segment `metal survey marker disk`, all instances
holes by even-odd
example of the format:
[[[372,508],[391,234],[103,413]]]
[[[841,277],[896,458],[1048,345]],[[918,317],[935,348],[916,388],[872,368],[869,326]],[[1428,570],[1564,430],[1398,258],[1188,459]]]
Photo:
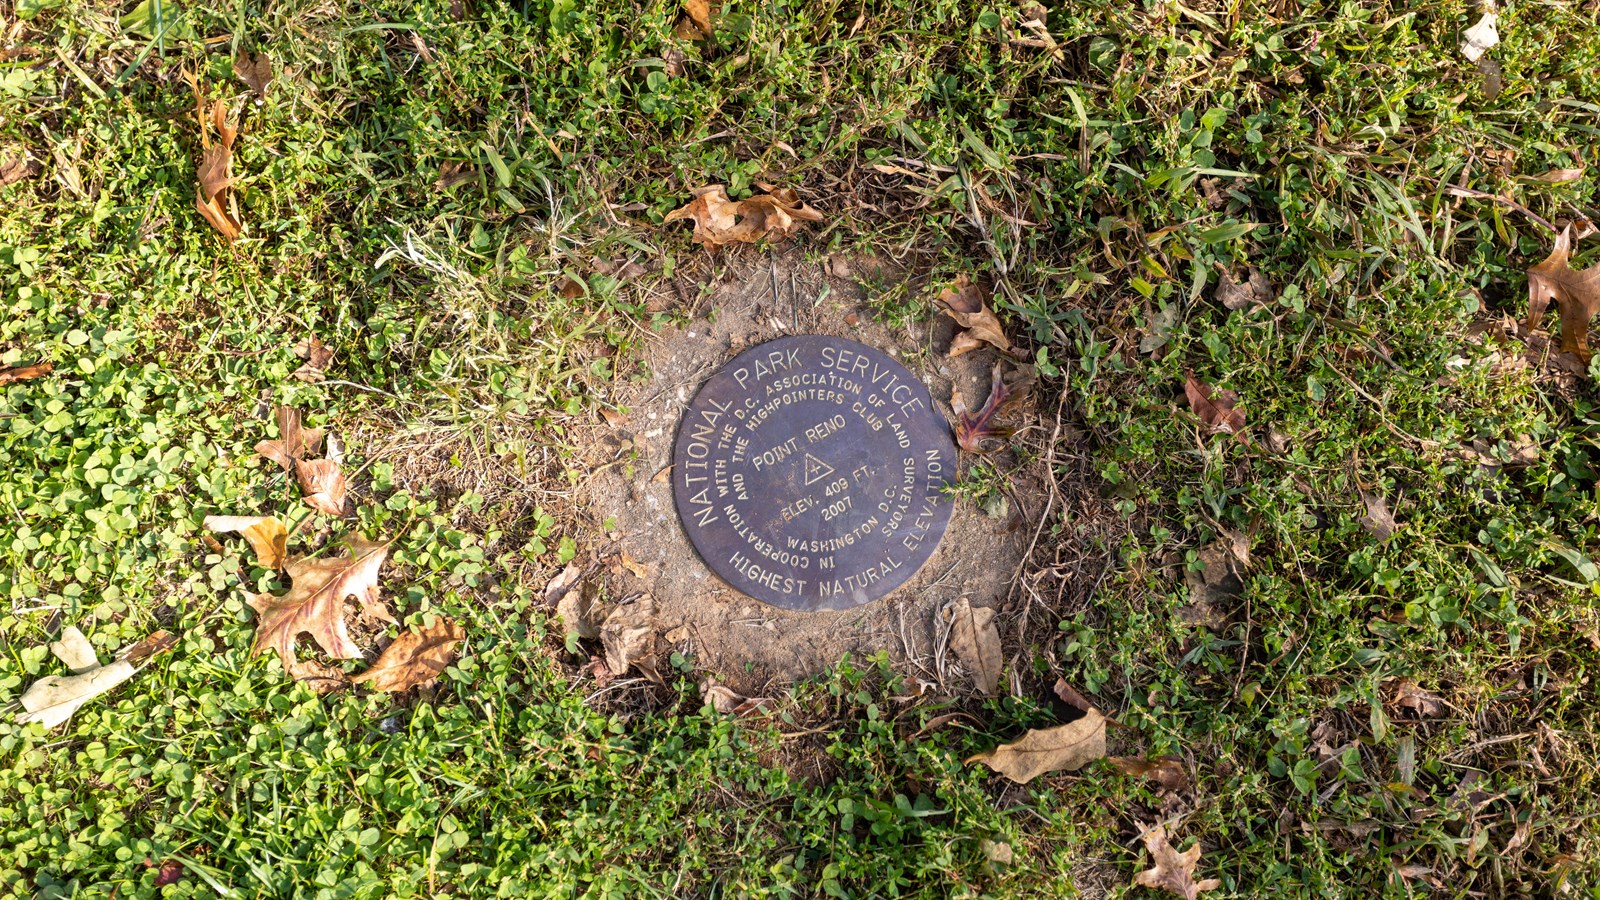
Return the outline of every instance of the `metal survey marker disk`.
[[[706,381],[680,421],[671,474],[676,508],[689,538],[705,563],[735,589],[759,600],[788,609],[804,611],[848,609],[882,597],[904,583],[931,557],[948,524],[953,504],[943,489],[956,478],[956,449],[947,423],[932,405],[928,390],[903,365],[877,350],[847,339],[807,335],[777,338],[740,354]]]

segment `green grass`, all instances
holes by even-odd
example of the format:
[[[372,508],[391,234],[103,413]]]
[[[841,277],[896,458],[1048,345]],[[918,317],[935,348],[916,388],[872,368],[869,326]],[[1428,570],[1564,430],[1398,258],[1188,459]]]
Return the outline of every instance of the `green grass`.
[[[59,667],[42,644],[75,621],[105,654],[159,627],[181,635],[174,652],[52,734],[0,720],[0,882],[8,896],[1011,896],[1122,892],[1146,863],[1135,836],[1155,820],[1201,846],[1221,896],[1427,894],[1600,896],[1600,736],[1596,382],[1513,363],[1523,347],[1471,327],[1525,314],[1523,270],[1546,253],[1550,235],[1506,207],[1447,195],[1440,181],[1507,195],[1551,220],[1594,207],[1594,176],[1555,187],[1517,178],[1589,163],[1600,124],[1600,37],[1579,5],[1513,4],[1501,17],[1499,93],[1455,49],[1479,11],[1467,3],[1261,5],[1055,4],[1047,20],[1060,54],[1011,43],[1018,8],[918,1],[728,3],[714,48],[674,41],[672,4],[441,2],[164,4],[182,18],[158,41],[106,5],[31,0],[0,11],[20,31],[0,53],[0,155],[23,147],[42,171],[0,190],[0,364],[53,361],[54,376],[0,388],[0,704]],[[911,737],[949,707],[920,703],[882,660],[856,660],[799,693],[770,724],[734,724],[701,707],[690,673],[655,693],[587,699],[537,594],[566,553],[592,542],[564,498],[582,476],[570,428],[593,417],[640,322],[655,320],[638,286],[591,274],[593,258],[647,262],[656,280],[699,268],[685,229],[653,224],[705,182],[747,192],[757,179],[796,187],[830,219],[799,239],[808,250],[892,253],[934,283],[960,272],[997,280],[1005,318],[1042,365],[1040,409],[1063,397],[1073,437],[1057,449],[1063,479],[1090,472],[1040,550],[1114,561],[1103,580],[1063,586],[1060,609],[1035,608],[1022,697],[964,706],[976,724]],[[403,703],[351,692],[320,699],[250,652],[253,618],[242,593],[271,585],[232,542],[219,555],[200,540],[203,515],[293,509],[296,489],[250,456],[264,402],[294,402],[348,439],[349,468],[372,462],[358,489],[360,522],[315,526],[398,538],[383,585],[403,620],[443,611],[468,625],[470,650],[431,697]],[[1173,803],[1102,766],[1012,787],[959,760],[1055,718],[1045,699],[1057,674],[1091,692],[1119,722],[1122,747],[1185,756],[1196,790]],[[240,117],[235,166],[246,238],[225,246],[193,210],[198,133],[187,71]],[[1224,529],[1253,535],[1244,589],[1215,630],[1182,623],[1186,570]],[[1182,405],[1185,371],[1241,394],[1252,441],[1200,435]],[[1269,309],[1230,312],[1210,298],[1220,270],[1258,264],[1282,291]],[[314,333],[337,349],[331,384],[294,382],[292,344]],[[237,48],[269,52],[279,77],[259,102],[230,77]],[[1421,722],[1389,701],[1402,677],[1444,697],[1446,711]],[[930,315],[932,291],[871,286],[885,317]],[[1402,528],[1386,543],[1361,528],[1363,490],[1386,496]],[[1471,447],[1510,462],[1522,439],[1539,447],[1531,465],[1482,466]],[[186,866],[176,885],[151,886],[167,859]],[[1010,843],[1014,864],[990,862],[982,841]],[[452,190],[434,187],[446,165],[473,175]],[[561,297],[565,275],[587,276],[588,296]],[[1168,340],[1152,353],[1138,344],[1158,320]],[[997,469],[968,493],[993,495]]]

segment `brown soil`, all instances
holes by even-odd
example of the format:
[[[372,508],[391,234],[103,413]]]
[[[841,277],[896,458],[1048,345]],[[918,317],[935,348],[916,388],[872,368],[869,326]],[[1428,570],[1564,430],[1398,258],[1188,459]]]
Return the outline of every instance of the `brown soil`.
[[[859,280],[878,285],[898,283],[898,275],[867,260],[834,258],[821,267],[792,252],[785,255],[739,254],[714,290],[700,300],[687,323],[650,336],[632,371],[619,372],[616,394],[608,399],[627,414],[575,436],[592,474],[581,487],[578,505],[596,526],[611,522],[612,554],[633,564],[611,566],[607,593],[615,600],[646,593],[653,596],[661,632],[674,649],[733,689],[748,696],[774,694],[793,681],[816,675],[848,654],[855,660],[885,650],[898,672],[947,694],[972,687],[947,648],[946,606],[964,596],[975,606],[1005,607],[1050,490],[1042,464],[1024,465],[1009,451],[990,457],[1008,475],[1009,493],[1004,510],[980,511],[970,500],[958,499],[945,537],[931,560],[906,584],[887,597],[843,612],[792,612],[756,601],[732,590],[701,562],[679,523],[669,481],[665,476],[680,416],[704,380],[742,349],[788,334],[831,334],[870,344],[899,359],[929,387],[939,412],[949,419],[952,390],[980,401],[988,391],[995,352],[985,348],[953,359],[944,357],[954,326],[944,318],[894,327],[876,320]],[[963,453],[963,475],[974,461]]]

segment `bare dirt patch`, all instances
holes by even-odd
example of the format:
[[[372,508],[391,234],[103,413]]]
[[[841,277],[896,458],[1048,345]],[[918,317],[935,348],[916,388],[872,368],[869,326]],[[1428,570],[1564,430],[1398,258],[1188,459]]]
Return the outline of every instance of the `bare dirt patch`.
[[[989,457],[1006,475],[1006,501],[981,508],[967,498],[958,498],[945,537],[931,560],[907,583],[887,597],[844,612],[791,612],[753,600],[731,589],[701,562],[680,524],[666,471],[681,415],[705,379],[743,349],[789,334],[829,334],[870,344],[899,360],[929,387],[938,411],[950,421],[953,389],[975,406],[988,391],[995,352],[982,349],[953,359],[945,357],[953,325],[943,318],[891,326],[873,316],[869,292],[900,284],[902,276],[869,260],[836,258],[818,266],[794,252],[779,256],[734,254],[725,277],[696,305],[690,321],[651,336],[636,358],[636,371],[620,371],[615,396],[608,398],[627,413],[574,436],[593,474],[580,487],[579,508],[617,544],[610,553],[627,556],[630,566],[612,566],[606,590],[614,601],[645,593],[654,597],[661,632],[672,647],[743,695],[771,695],[790,682],[818,674],[848,654],[855,658],[887,650],[897,670],[945,693],[968,689],[971,683],[948,652],[946,607],[963,596],[974,606],[1005,607],[1050,492],[1043,461],[1028,462],[1009,451]],[[960,468],[964,475],[975,459],[964,453]],[[1026,407],[1019,417],[1025,424],[1038,418]]]

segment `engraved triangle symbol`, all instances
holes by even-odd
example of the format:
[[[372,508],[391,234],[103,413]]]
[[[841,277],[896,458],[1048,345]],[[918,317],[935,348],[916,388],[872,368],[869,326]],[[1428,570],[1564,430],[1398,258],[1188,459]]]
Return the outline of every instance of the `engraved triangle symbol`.
[[[805,454],[804,469],[804,485],[808,486],[834,473],[834,469],[808,452]]]

